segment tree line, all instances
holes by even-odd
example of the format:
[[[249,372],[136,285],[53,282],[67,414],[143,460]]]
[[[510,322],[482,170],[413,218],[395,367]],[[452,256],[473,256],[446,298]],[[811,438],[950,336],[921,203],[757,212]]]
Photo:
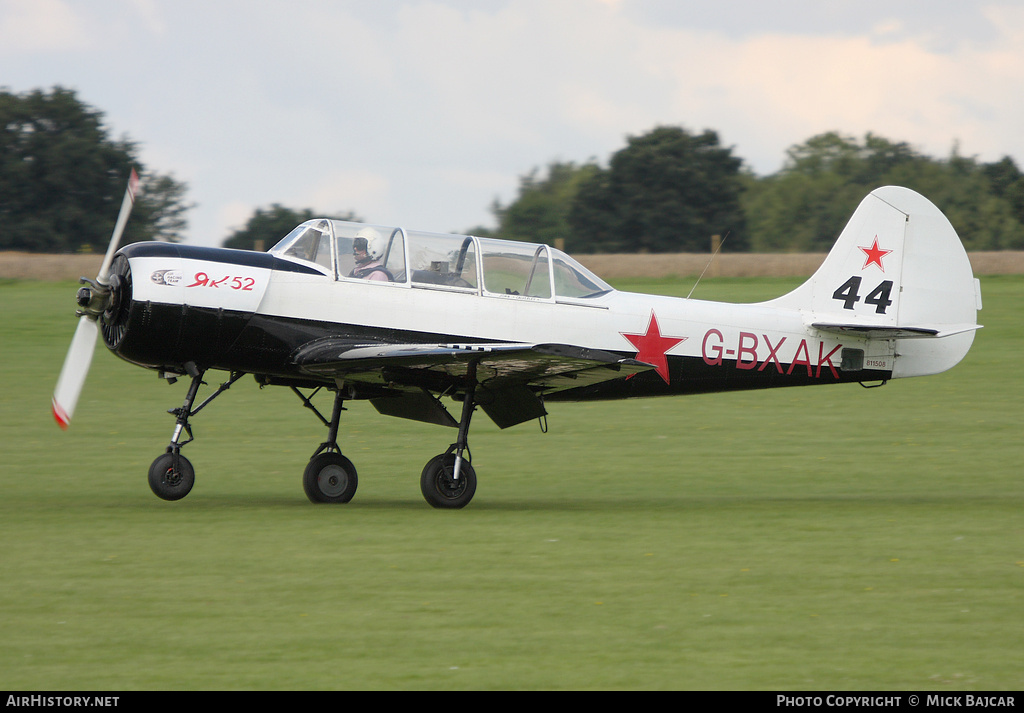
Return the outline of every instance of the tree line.
[[[0,250],[58,253],[104,251],[111,234],[132,166],[139,172],[141,186],[123,242],[151,240],[179,241],[183,236],[189,204],[186,199],[187,186],[171,176],[149,170],[138,158],[138,146],[127,138],[113,139],[104,123],[103,114],[80,101],[73,90],[57,86],[47,92],[36,90],[19,95],[0,89]]]
[[[726,252],[820,252],[828,249],[862,198],[877,186],[895,184],[918,190],[943,209],[969,250],[1024,249],[1024,174],[1010,156],[989,164],[961,155],[955,145],[947,158],[935,159],[909,145],[869,133],[863,139],[829,131],[788,149],[782,170],[763,178],[755,175],[713,129],[695,133],[679,126],[659,126],[644,134],[630,137],[606,162],[554,162],[520,177],[517,195],[506,205],[496,199],[490,207],[496,224],[465,230],[477,235],[562,245],[570,253],[708,252],[712,235],[721,236]],[[181,240],[187,225],[187,184],[145,168],[138,159],[137,145],[127,138],[111,139],[102,114],[80,101],[73,90],[57,87],[17,94],[0,89],[0,249],[39,252],[102,251],[111,231],[130,167],[135,166],[144,180],[124,241]],[[245,226],[225,238],[225,247],[268,248],[296,225],[319,214],[276,204],[256,210]],[[361,220],[347,210],[334,216],[346,220]]]
[[[492,206],[498,227],[488,233],[497,237],[551,242],[561,236],[568,252],[708,252],[711,235],[723,238],[723,250],[763,252],[827,252],[861,200],[872,190],[883,185],[900,185],[919,191],[943,209],[969,250],[1024,249],[1024,175],[1010,156],[989,164],[960,155],[956,145],[945,160],[926,156],[905,142],[897,142],[869,133],[862,139],[831,132],[818,135],[788,149],[782,170],[766,177],[755,176],[710,129],[695,135],[680,127],[659,127],[644,135],[629,138],[626,146],[613,154],[607,166],[597,164],[551,163],[543,176],[538,168],[521,178],[517,197],[506,206],[496,201]]]

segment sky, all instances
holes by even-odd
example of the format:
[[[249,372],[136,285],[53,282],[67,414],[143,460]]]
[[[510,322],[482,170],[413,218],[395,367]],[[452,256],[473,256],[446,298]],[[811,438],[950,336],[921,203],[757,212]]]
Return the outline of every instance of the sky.
[[[869,131],[941,159],[955,151],[987,162],[1010,156],[1024,169],[1024,1],[937,0],[395,0],[0,0],[0,88],[17,93],[59,85],[76,91],[80,100],[103,113],[111,136],[136,141],[144,166],[188,184],[188,243],[217,246],[259,209],[275,204],[332,215],[352,211],[365,221],[435,232],[460,232],[495,224],[491,205],[514,201],[521,177],[554,161],[606,163],[628,140],[666,124],[697,133],[709,128],[759,176],[780,170],[788,148],[829,130],[860,139]]]

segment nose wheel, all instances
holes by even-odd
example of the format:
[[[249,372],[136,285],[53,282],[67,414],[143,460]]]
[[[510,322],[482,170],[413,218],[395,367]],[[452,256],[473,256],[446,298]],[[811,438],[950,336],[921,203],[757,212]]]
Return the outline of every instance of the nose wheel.
[[[148,479],[152,492],[163,500],[172,501],[184,498],[191,490],[195,481],[195,471],[190,461],[179,453],[168,452],[158,457],[152,464],[149,470]]]

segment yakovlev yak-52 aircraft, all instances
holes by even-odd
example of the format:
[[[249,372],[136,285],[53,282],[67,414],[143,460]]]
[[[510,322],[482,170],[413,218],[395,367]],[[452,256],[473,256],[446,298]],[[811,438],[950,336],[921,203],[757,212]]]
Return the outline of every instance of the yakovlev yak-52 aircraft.
[[[261,385],[289,386],[328,428],[328,437],[312,455],[302,478],[310,501],[348,503],[357,488],[357,470],[337,445],[344,400],[367,399],[380,413],[457,428],[456,441],[426,464],[420,477],[423,496],[435,508],[461,508],[471,501],[478,483],[467,444],[471,418],[478,406],[502,429],[545,416],[547,402],[595,400],[846,382],[875,385],[897,378],[939,373],[959,363],[972,344],[982,297],[963,246],[947,218],[923,196],[902,187],[881,187],[865,197],[819,269],[801,287],[772,301],[743,305],[619,292],[560,250],[543,245],[320,219],[303,222],[266,253],[151,242],[116,248],[134,198],[134,171],[109,248],[95,280],[84,280],[77,297],[80,321],[52,401],[55,418],[66,429],[84,382],[98,332],[114,354],[172,380],[186,375],[192,379],[167,448],[150,467],[149,484],[157,496],[172,501],[186,496],[194,484],[194,469],[180,451],[193,438],[189,419],[247,373]],[[227,381],[196,407],[197,394],[208,370],[228,372]],[[334,392],[333,413],[326,419],[309,401],[319,388]],[[454,416],[443,401],[456,401]]]

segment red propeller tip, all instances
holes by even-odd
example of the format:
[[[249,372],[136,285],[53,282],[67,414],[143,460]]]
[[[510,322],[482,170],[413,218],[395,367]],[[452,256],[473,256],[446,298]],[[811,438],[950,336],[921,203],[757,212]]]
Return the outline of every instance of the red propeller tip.
[[[54,417],[57,423],[63,430],[67,430],[70,419],[64,410],[54,399],[52,402],[52,409]]]

